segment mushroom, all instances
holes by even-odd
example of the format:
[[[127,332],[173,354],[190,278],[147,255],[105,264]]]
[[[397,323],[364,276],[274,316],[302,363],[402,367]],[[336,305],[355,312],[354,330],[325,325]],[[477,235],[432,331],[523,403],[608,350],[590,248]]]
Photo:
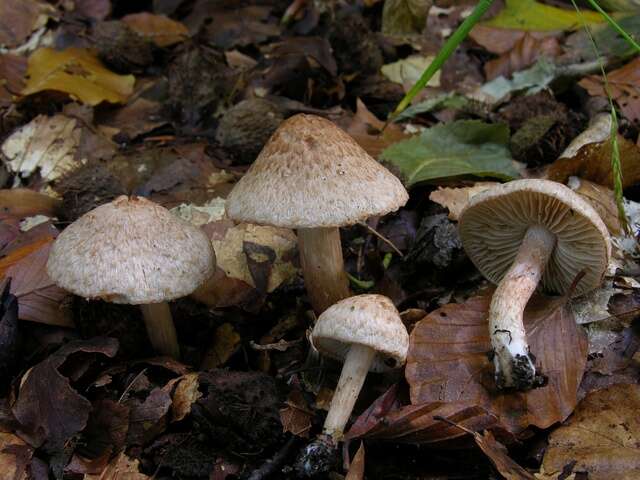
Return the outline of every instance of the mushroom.
[[[121,196],[111,202],[100,206],[85,214],[61,232],[52,246],[47,264],[47,274],[59,286],[86,299],[100,299],[114,303],[140,305],[151,343],[157,352],[179,358],[179,347],[168,301],[188,295],[213,274],[215,267],[215,255],[209,240],[200,229],[173,215],[166,209],[144,198]]]
[[[497,387],[524,390],[544,384],[544,377],[536,372],[535,358],[530,352],[523,323],[524,308],[539,283],[544,291],[566,293],[581,271],[584,275],[571,294],[576,296],[597,288],[601,283],[607,267],[611,251],[609,234],[598,214],[585,200],[563,185],[552,181],[527,179],[509,182],[482,192],[473,197],[460,216],[459,229],[463,245],[470,259],[485,277],[498,285],[492,299],[489,312],[489,325]]]
[[[342,254],[339,227],[355,224],[373,215],[382,215],[396,210],[407,202],[408,195],[401,182],[385,168],[372,158],[348,135],[328,120],[312,115],[298,114],[283,122],[268,142],[248,171],[236,185],[228,197],[226,205],[228,216],[237,221],[297,229],[301,263],[306,287],[314,310],[319,314],[336,302],[350,295]]]
[[[409,342],[409,336],[397,310],[389,298],[375,294],[366,294],[351,297],[340,301],[323,312],[319,317],[311,335],[312,344],[322,354],[344,362],[341,374],[323,428],[322,435],[305,449],[297,464],[301,474],[309,475],[318,473],[327,462],[320,459],[331,457],[330,452],[335,451],[336,444],[342,439],[344,429],[369,371],[381,372],[402,366],[406,360]]]

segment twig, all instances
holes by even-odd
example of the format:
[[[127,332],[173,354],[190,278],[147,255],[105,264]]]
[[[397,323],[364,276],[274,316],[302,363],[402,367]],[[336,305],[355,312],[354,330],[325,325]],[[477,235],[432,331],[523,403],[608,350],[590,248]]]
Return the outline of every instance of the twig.
[[[258,344],[254,341],[250,341],[250,347],[255,350],[262,351],[269,350],[286,351],[290,347],[301,343],[304,340],[300,339],[289,341],[281,340],[277,341],[279,342],[264,345]]]
[[[292,436],[276,454],[272,458],[267,460],[263,465],[251,473],[247,480],[261,480],[266,478],[275,472],[276,469],[281,465],[297,442],[298,437]]]
[[[381,240],[388,245],[402,258],[404,257],[403,253],[388,239],[382,235],[364,221],[361,221],[357,223],[362,226],[368,230],[372,234]]]
[[[143,370],[138,373],[125,389],[118,401],[117,403],[120,404],[123,400],[126,395],[132,387],[142,375],[146,372],[147,368],[144,368]]]

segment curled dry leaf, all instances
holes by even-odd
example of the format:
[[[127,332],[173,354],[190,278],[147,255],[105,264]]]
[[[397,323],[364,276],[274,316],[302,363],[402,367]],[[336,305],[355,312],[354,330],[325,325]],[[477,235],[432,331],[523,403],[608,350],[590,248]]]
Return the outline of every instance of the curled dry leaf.
[[[34,448],[45,444],[54,451],[62,448],[71,437],[85,428],[92,408],[91,403],[71,386],[69,379],[62,374],[59,369],[67,360],[70,355],[80,352],[89,353],[99,353],[113,358],[118,349],[118,342],[114,339],[106,337],[97,337],[90,340],[69,342],[47,358],[30,369],[22,378],[17,398],[12,407],[12,413],[21,426],[22,435]]]
[[[346,476],[345,475],[345,480],[364,480],[365,466],[365,449],[364,444],[362,441],[352,461]]]
[[[620,384],[590,393],[578,406],[573,415],[564,426],[560,427],[551,434],[542,465],[543,478],[561,478],[557,475],[583,474],[591,480],[633,480],[640,477],[640,419],[637,414],[640,407],[640,389],[639,385]]]
[[[75,158],[75,154],[81,139],[82,131],[76,119],[57,114],[51,117],[40,115],[33,120],[16,131],[3,143],[1,149],[5,159],[3,159],[9,170],[23,177],[29,177],[38,169],[42,178],[48,182],[57,179],[81,165]]]
[[[609,140],[611,131],[611,116],[607,114],[600,114],[594,118],[590,126],[570,143],[558,160],[551,164],[546,175],[548,179],[563,183],[571,176],[576,176],[608,187],[613,189],[613,172],[611,166],[611,160],[612,146]],[[620,152],[623,188],[630,187],[640,181],[640,147],[618,134],[617,140]]]
[[[561,49],[557,39],[549,36],[541,38],[526,33],[519,39],[511,50],[502,54],[499,58],[489,61],[483,66],[488,80],[491,80],[500,76],[508,77],[513,73],[524,69],[534,64],[538,58],[543,56],[553,58],[561,54]]]
[[[130,423],[127,435],[127,445],[143,445],[163,431],[166,426],[166,421],[167,415],[172,405],[172,400],[170,395],[165,389],[155,388],[147,397],[143,402],[136,399],[130,399],[125,403],[130,409]]]
[[[302,393],[299,389],[293,389],[289,394],[284,408],[280,409],[280,419],[285,433],[290,432],[294,435],[305,438],[309,438],[309,434],[312,424],[312,420],[314,416],[313,412],[309,407]]]
[[[51,90],[65,93],[86,104],[94,106],[104,101],[112,103],[124,103],[132,93],[135,79],[132,75],[118,75],[109,70],[88,50],[73,47],[60,51],[45,47],[37,50],[29,56],[27,73],[28,79],[22,94],[29,95],[44,91]]]
[[[33,449],[26,444],[21,438],[11,433],[0,432],[0,477],[5,479],[18,480],[26,480],[29,478],[27,468],[33,454]]]
[[[177,385],[173,393],[172,400],[172,421],[174,422],[182,420],[191,412],[191,407],[202,395],[199,389],[198,373],[189,373],[177,379]]]
[[[145,12],[130,14],[122,18],[122,21],[129,26],[132,30],[156,44],[159,47],[167,47],[183,41],[188,37],[189,32],[186,26],[163,15],[156,15]]]
[[[54,7],[45,2],[34,0],[3,0],[0,4],[0,47],[16,47],[24,43],[31,34],[36,30],[45,26],[50,16],[54,16],[56,12]]]
[[[12,217],[16,219],[21,219],[37,215],[43,215],[51,217],[56,215],[57,211],[61,204],[60,200],[50,196],[29,189],[21,188],[16,188],[12,189],[0,189],[0,220],[8,217]]]
[[[150,477],[144,474],[139,472],[139,460],[129,458],[125,453],[121,453],[115,458],[114,458],[100,474],[90,475],[91,474],[84,475],[84,480],[149,480]]]
[[[491,432],[486,432],[482,434],[475,432],[473,436],[476,444],[490,460],[494,466],[506,480],[535,480],[533,476],[509,457],[507,450],[502,444],[495,439]]]
[[[542,372],[548,376],[547,386],[525,392],[505,393],[498,391],[495,385],[493,365],[487,355],[491,349],[487,316],[490,297],[474,297],[462,304],[450,304],[432,312],[417,324],[411,334],[406,374],[410,389],[412,404],[418,405],[436,402],[469,402],[495,415],[510,432],[517,434],[530,426],[545,428],[566,418],[576,406],[578,387],[586,365],[587,341],[584,332],[577,326],[564,298],[556,299],[533,297],[525,311],[524,322],[530,347]]]
[[[496,182],[476,182],[473,186],[456,188],[440,187],[436,190],[430,193],[429,198],[432,201],[441,205],[449,210],[448,218],[457,222],[460,214],[473,196],[483,191],[500,184]]]
[[[636,58],[624,66],[607,74],[607,79],[609,91],[612,99],[616,101],[619,106],[622,113],[628,120],[637,124],[640,120],[640,58]],[[585,77],[578,84],[586,89],[591,96],[598,96],[607,97],[602,77],[601,75]]]

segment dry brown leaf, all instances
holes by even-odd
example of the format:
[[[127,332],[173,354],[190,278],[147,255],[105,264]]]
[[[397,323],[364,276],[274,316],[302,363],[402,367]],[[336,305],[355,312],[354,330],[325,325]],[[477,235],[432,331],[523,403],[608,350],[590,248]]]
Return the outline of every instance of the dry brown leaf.
[[[74,326],[71,313],[64,301],[69,297],[69,293],[56,285],[48,276],[46,272],[46,265],[53,239],[49,237],[48,241],[37,246],[34,251],[32,244],[14,252],[3,260],[2,263],[9,258],[22,255],[23,250],[31,252],[6,269],[4,276],[12,279],[11,292],[18,297],[19,305],[19,319],[72,328]]]
[[[51,117],[40,115],[27,124],[23,126],[6,139],[1,148],[3,154],[6,158],[5,162],[9,170],[23,177],[29,177],[38,169],[42,178],[47,181],[53,181],[81,165],[75,158],[75,154],[81,139],[82,131],[76,119],[57,114]]]
[[[174,422],[182,420],[191,412],[191,407],[198,399],[202,397],[202,394],[199,390],[199,386],[198,373],[189,373],[177,379],[177,385],[173,393],[172,400],[172,421]]]
[[[36,215],[45,215],[50,217],[55,216],[57,211],[61,204],[61,201],[52,197],[32,190],[21,188],[13,189],[0,189],[0,219],[10,217],[20,219]]]
[[[0,55],[0,106],[9,106],[22,89],[24,85],[24,77],[27,67],[27,63],[26,58],[10,54]]]
[[[587,180],[584,180],[577,177],[569,177],[568,186],[583,197],[594,207],[612,235],[618,235],[622,233],[621,224],[620,226],[614,192],[610,189]]]
[[[293,389],[289,394],[284,408],[280,409],[280,418],[283,428],[283,432],[290,432],[294,435],[308,439],[314,413],[310,409],[301,391],[297,389]]]
[[[636,123],[640,123],[640,56],[633,60],[624,66],[607,74],[607,79],[609,91],[613,100],[617,102],[623,115],[630,121]],[[586,89],[590,95],[606,97],[608,96],[605,91],[603,79],[601,75],[593,75],[580,80],[579,85]]]
[[[121,135],[123,135],[129,139],[134,139],[140,135],[147,133],[167,123],[162,117],[161,112],[162,107],[159,103],[139,97],[123,107],[107,113],[102,114],[97,120],[102,128],[107,127],[114,129]]]
[[[488,458],[501,475],[507,480],[535,480],[533,476],[509,457],[507,450],[502,444],[495,439],[491,432],[486,432],[482,434],[475,432],[473,434],[475,442],[478,446]]]
[[[345,480],[364,480],[365,466],[365,451],[364,444],[362,441],[352,461],[347,474],[345,477]]]
[[[122,21],[130,27],[135,32],[151,41],[160,47],[167,47],[183,41],[188,37],[189,32],[186,26],[163,15],[156,15],[145,12],[130,14],[122,18]]]
[[[515,47],[519,41],[527,35],[535,39],[540,40],[549,37],[561,36],[561,32],[543,31],[528,31],[493,27],[481,24],[476,24],[469,35],[474,41],[490,52],[498,55],[502,55],[507,53]]]
[[[356,114],[345,127],[345,131],[355,139],[361,147],[365,149],[372,157],[377,158],[382,151],[387,147],[392,144],[409,137],[409,135],[405,134],[399,125],[393,123],[387,126],[383,133],[380,133],[385,123],[380,120],[368,110],[365,104],[358,98]]]
[[[534,297],[529,303],[525,313],[524,322],[531,351],[541,372],[548,376],[547,386],[525,392],[505,393],[496,389],[494,378],[494,367],[487,354],[491,349],[487,319],[490,297],[474,297],[462,304],[450,304],[432,312],[417,324],[411,334],[406,374],[410,389],[412,403],[417,405],[435,402],[469,402],[494,414],[509,431],[516,434],[531,426],[546,428],[570,415],[576,405],[578,387],[586,365],[587,345],[586,335],[576,323],[563,298],[557,299]]]
[[[16,47],[24,43],[31,34],[31,33],[40,28],[45,26],[50,16],[54,16],[56,12],[55,8],[43,1],[33,0],[2,0],[0,3],[0,47]]]
[[[611,129],[611,118],[609,114],[600,114],[594,118],[589,128],[576,137],[565,150],[558,160],[549,166],[545,177],[564,184],[570,176],[576,176],[613,189],[613,171],[611,167],[611,157],[612,147],[609,140]],[[618,142],[622,171],[623,189],[640,182],[640,147],[618,134]]]
[[[241,340],[240,336],[230,323],[225,323],[216,329],[212,344],[207,351],[201,365],[201,370],[209,370],[220,366],[226,363],[239,347]]]
[[[21,438],[11,433],[0,432],[0,478],[14,480],[26,480],[28,477],[27,467],[34,451]]]
[[[21,94],[28,95],[49,90],[63,92],[84,103],[93,106],[103,102],[118,103],[124,103],[132,93],[135,80],[134,75],[118,75],[107,69],[89,50],[74,47],[59,51],[46,47],[34,51],[29,58],[27,72],[28,80]]]
[[[491,80],[500,76],[510,77],[512,73],[522,70],[534,64],[538,58],[543,57],[554,58],[562,53],[558,40],[554,37],[547,37],[537,38],[528,32],[524,32],[524,34],[515,44],[512,49],[504,53],[498,58],[485,63],[484,68],[487,80]]]
[[[120,453],[117,457],[110,462],[102,473],[93,475],[88,474],[84,475],[84,480],[150,480],[148,476],[139,472],[139,461],[136,459],[131,459],[124,453]]]
[[[554,478],[561,474],[567,476],[572,473],[582,473],[588,475],[589,480],[635,480],[640,478],[640,418],[638,414],[640,407],[640,385],[620,384],[590,393],[577,407],[572,417],[562,426],[554,431],[549,438],[549,444],[544,457],[542,468],[545,475],[550,475]]]
[[[497,182],[478,182],[470,187],[451,188],[449,187],[438,187],[438,189],[430,193],[429,198],[432,201],[441,205],[449,210],[448,218],[457,222],[460,214],[473,196],[487,189],[500,184]]]
[[[111,11],[111,4],[110,0],[74,0],[75,8],[75,13],[88,18],[96,20],[102,20],[106,18]]]

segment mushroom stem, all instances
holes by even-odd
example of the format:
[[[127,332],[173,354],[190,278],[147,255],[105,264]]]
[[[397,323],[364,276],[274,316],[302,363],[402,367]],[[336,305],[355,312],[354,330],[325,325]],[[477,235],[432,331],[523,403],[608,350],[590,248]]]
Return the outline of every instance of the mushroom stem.
[[[175,327],[173,321],[169,306],[167,302],[147,304],[140,305],[143,315],[148,335],[151,343],[155,350],[161,354],[170,356],[175,359],[179,358],[180,354]]]
[[[545,378],[535,372],[535,357],[530,353],[523,321],[524,310],[539,282],[556,243],[555,235],[542,226],[537,225],[528,228],[513,264],[499,284],[493,296],[489,313],[489,327],[494,356],[495,376],[498,388],[514,388],[518,390],[525,390],[541,385]]]
[[[344,270],[344,265],[339,228],[332,227],[330,228],[319,228],[299,229],[297,230],[301,264],[306,288],[314,311],[319,315],[330,306],[351,295],[349,289],[348,279]]]
[[[323,433],[332,437],[336,442],[341,440],[344,430],[365,380],[368,372],[376,354],[375,350],[367,346],[357,344],[353,344],[347,353],[339,381],[333,396],[330,408],[323,427]]]

